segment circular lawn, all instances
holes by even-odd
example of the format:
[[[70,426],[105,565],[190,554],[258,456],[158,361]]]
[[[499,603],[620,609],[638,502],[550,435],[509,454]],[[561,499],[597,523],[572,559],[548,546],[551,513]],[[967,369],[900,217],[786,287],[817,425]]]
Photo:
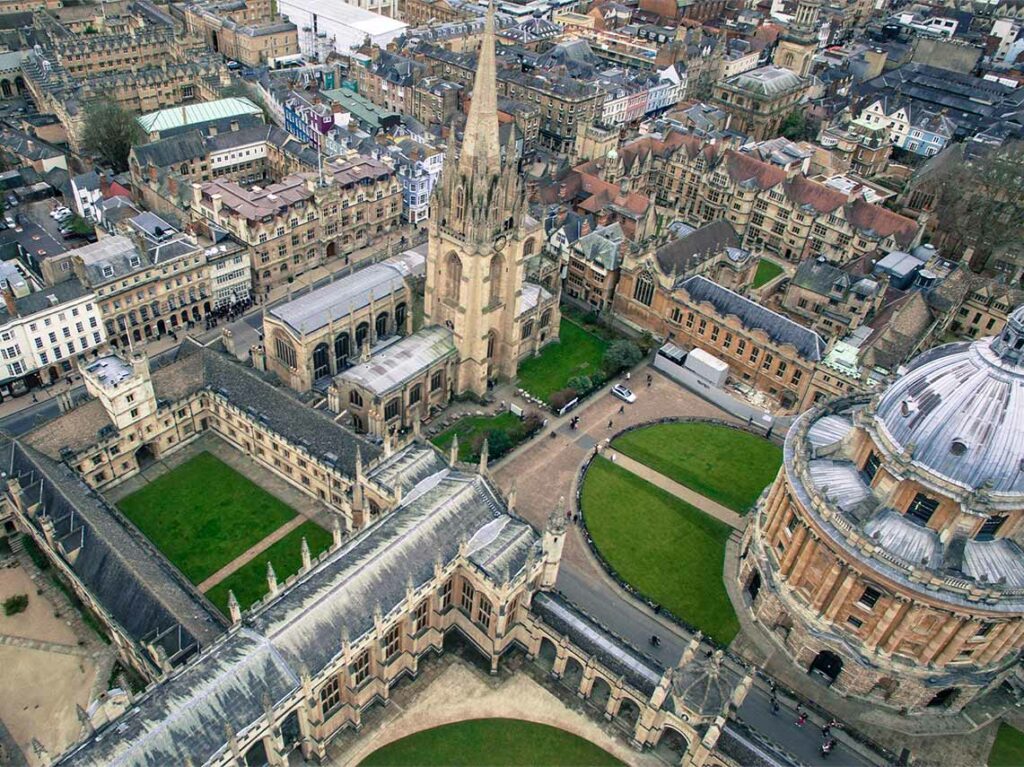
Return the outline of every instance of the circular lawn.
[[[629,431],[614,439],[611,445],[614,449],[702,495],[740,514],[748,512],[765,487],[774,480],[782,461],[782,448],[768,440],[742,430],[708,422],[695,421],[652,424]]]
[[[480,719],[460,722],[425,730],[395,741],[374,752],[361,763],[361,767],[453,767],[482,765],[497,767],[528,765],[559,767],[621,765],[620,761],[607,752],[583,738],[551,726],[512,719]]]

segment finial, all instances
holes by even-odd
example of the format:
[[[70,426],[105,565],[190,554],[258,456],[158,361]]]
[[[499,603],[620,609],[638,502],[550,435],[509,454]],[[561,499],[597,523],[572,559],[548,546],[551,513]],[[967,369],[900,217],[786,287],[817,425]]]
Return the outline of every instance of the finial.
[[[276,594],[278,589],[277,577],[271,562],[268,559],[266,571],[266,578],[269,590],[271,594]]]
[[[450,448],[449,461],[449,466],[454,467],[458,461],[459,447],[458,435],[456,434],[453,438]]]
[[[241,610],[240,605],[233,590],[229,590],[228,602],[229,616],[233,624],[238,624],[241,620]]]
[[[304,535],[301,539],[300,550],[303,571],[308,571],[311,567],[311,552],[306,538]]]
[[[482,443],[478,469],[480,474],[486,474],[489,460],[489,446],[488,439],[485,437]]]

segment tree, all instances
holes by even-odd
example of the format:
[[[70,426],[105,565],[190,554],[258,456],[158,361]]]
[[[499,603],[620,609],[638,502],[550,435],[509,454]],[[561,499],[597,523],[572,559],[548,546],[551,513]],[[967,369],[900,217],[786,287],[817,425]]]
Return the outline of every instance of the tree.
[[[574,376],[568,380],[567,387],[577,392],[577,394],[583,395],[590,391],[593,386],[593,384],[590,378],[584,375]]]
[[[1024,142],[1015,141],[980,156],[967,159],[961,155],[958,161],[946,163],[935,179],[935,198],[932,225],[941,248],[951,256],[961,256],[968,247],[974,249],[974,263],[983,265],[990,256],[1006,247],[1018,244],[1024,225]]]
[[[643,357],[643,353],[638,345],[630,340],[623,340],[614,341],[604,353],[603,362],[605,368],[609,374],[613,375],[621,371],[634,366],[640,362]]]
[[[819,124],[808,117],[803,109],[796,109],[788,114],[780,127],[780,135],[792,141],[813,140],[818,132]]]
[[[82,145],[86,150],[98,156],[105,164],[110,166],[117,172],[122,172],[128,169],[128,159],[131,148],[144,140],[144,134],[136,119],[135,115],[111,101],[102,101],[90,105],[86,110]]]

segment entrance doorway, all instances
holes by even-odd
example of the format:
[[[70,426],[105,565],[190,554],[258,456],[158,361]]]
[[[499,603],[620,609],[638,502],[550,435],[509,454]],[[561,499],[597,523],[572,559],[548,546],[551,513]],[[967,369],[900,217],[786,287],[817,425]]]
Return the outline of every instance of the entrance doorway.
[[[827,650],[822,650],[814,659],[810,665],[808,672],[813,676],[819,677],[829,685],[833,684],[841,672],[843,667],[843,660],[834,652]]]
[[[746,585],[746,591],[752,603],[756,601],[762,582],[761,573],[755,569],[749,578]]]
[[[135,453],[135,459],[139,470],[141,471],[151,465],[156,461],[156,457],[150,444],[148,443],[141,446]]]

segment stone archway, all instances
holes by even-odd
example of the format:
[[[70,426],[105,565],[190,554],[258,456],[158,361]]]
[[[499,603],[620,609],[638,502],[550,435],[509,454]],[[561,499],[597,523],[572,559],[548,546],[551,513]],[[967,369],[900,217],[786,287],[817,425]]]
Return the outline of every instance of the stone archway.
[[[829,650],[822,650],[815,656],[808,669],[808,673],[821,679],[829,685],[833,684],[842,671],[843,665],[843,661],[841,657],[835,653]]]
[[[611,694],[611,688],[608,682],[602,677],[595,677],[592,683],[590,693],[588,700],[593,706],[602,712],[606,710]]]
[[[580,662],[574,656],[568,656],[562,675],[563,684],[574,690],[578,689],[583,678],[584,670]]]
[[[662,731],[655,747],[655,753],[671,764],[680,764],[689,746],[689,742],[683,734],[672,728],[665,726]]]
[[[138,469],[142,471],[154,463],[157,459],[150,443],[145,443],[135,453],[135,458]]]
[[[546,671],[552,671],[557,658],[557,649],[552,641],[545,637],[541,640],[536,659],[537,663]]]
[[[640,708],[634,700],[628,697],[623,697],[619,705],[615,718],[616,722],[623,726],[631,733],[634,729],[639,719],[640,713]]]

